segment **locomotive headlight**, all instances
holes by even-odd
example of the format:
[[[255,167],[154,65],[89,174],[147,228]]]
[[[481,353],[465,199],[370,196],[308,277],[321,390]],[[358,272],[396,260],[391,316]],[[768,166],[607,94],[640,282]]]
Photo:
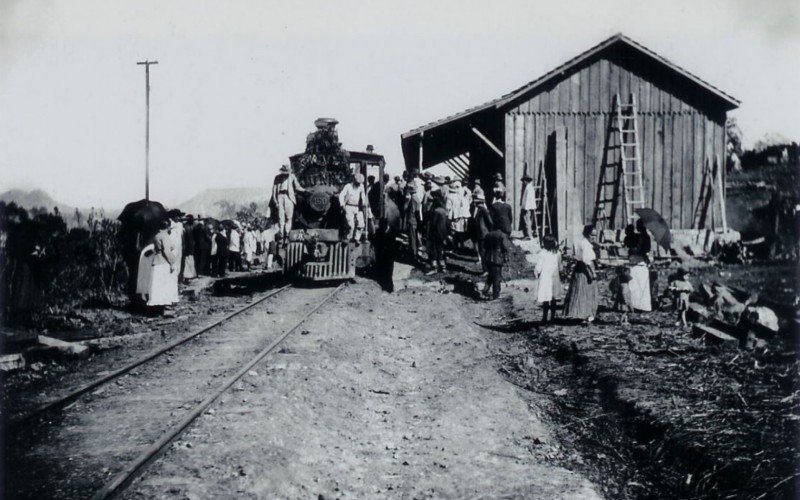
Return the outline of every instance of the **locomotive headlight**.
[[[316,191],[311,194],[308,200],[309,207],[314,211],[320,214],[326,213],[330,207],[331,202],[330,195],[325,192]]]

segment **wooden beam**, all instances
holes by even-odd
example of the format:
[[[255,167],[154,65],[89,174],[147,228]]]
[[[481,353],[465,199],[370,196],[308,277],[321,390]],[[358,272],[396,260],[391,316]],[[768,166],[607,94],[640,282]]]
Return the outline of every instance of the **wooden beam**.
[[[460,175],[456,169],[448,162],[445,162],[445,163],[457,179]]]
[[[452,161],[459,165],[463,168],[468,172],[469,172],[469,163],[465,160],[459,156],[457,156],[453,158],[452,157]]]
[[[462,167],[452,160],[445,160],[445,164],[456,174],[463,179],[467,177],[466,172],[463,167]]]
[[[471,127],[471,130],[480,138],[494,151],[498,154],[500,158],[504,158],[503,152],[495,145],[483,134],[475,127]]]

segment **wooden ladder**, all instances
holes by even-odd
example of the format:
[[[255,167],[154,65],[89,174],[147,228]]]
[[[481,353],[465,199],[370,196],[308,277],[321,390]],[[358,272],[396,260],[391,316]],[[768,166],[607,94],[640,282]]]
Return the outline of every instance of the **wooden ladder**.
[[[638,129],[638,111],[635,96],[630,94],[630,104],[622,104],[619,93],[616,97],[616,110],[617,129],[619,133],[620,155],[621,160],[622,190],[624,197],[624,217],[629,225],[636,220],[636,208],[645,208],[645,201]]]
[[[710,212],[711,225],[712,229],[716,229],[716,211],[718,211],[721,224],[724,232],[728,232],[724,192],[722,181],[722,174],[720,171],[721,166],[719,156],[717,156],[712,163],[711,159],[707,158],[704,162],[701,182],[701,186],[693,217],[693,228],[698,229],[706,229],[706,221]],[[714,203],[714,198],[718,198],[718,203]]]
[[[538,179],[534,178],[533,182],[534,196],[536,207],[533,218],[534,231],[536,232],[540,242],[543,236],[548,234],[548,230],[552,227],[551,224],[549,202],[547,192],[547,179],[544,164],[545,163],[541,162],[538,174]]]

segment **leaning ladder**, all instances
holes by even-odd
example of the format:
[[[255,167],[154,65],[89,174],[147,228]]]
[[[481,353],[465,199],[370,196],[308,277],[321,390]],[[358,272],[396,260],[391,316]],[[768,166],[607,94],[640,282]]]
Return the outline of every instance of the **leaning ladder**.
[[[545,169],[541,162],[538,174],[538,179],[534,179],[533,190],[534,188],[534,196],[536,207],[533,218],[534,225],[534,229],[538,237],[540,242],[543,236],[548,234],[548,231],[551,227],[549,204],[547,193],[547,179]]]
[[[629,104],[621,104],[620,94],[616,94],[616,109],[617,129],[619,133],[620,154],[622,171],[622,190],[624,198],[624,217],[628,224],[633,223],[636,218],[636,209],[645,207],[644,192],[638,129],[638,111],[635,96],[631,93]]]

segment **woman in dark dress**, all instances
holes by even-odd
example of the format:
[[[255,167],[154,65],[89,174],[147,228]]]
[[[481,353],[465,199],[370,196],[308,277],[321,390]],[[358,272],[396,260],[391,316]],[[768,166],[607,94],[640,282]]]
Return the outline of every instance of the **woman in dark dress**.
[[[581,319],[588,323],[593,321],[597,312],[599,300],[597,285],[595,278],[594,262],[597,257],[592,244],[594,232],[594,225],[586,225],[583,230],[581,239],[575,245],[575,254],[576,262],[568,293],[565,316],[576,319]]]

